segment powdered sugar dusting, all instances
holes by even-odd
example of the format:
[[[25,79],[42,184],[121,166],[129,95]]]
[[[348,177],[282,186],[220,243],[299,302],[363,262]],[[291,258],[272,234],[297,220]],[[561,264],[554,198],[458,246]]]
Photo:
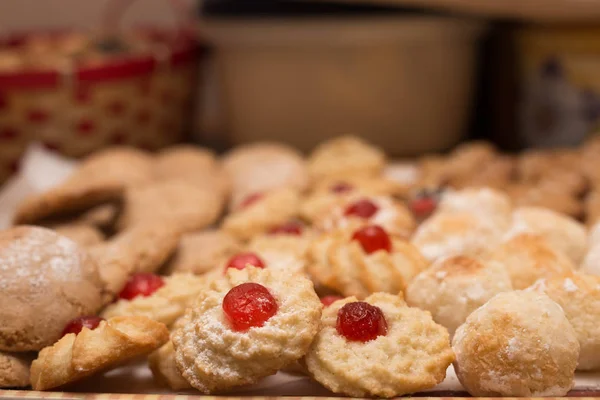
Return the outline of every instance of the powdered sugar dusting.
[[[563,285],[563,289],[568,292],[574,292],[578,290],[579,288],[573,281],[572,279],[568,278],[567,277],[564,281]]]

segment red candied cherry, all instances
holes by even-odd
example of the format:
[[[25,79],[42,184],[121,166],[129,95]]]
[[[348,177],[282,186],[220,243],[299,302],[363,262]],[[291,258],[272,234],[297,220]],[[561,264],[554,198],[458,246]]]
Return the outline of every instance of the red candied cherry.
[[[345,182],[340,182],[335,184],[330,187],[330,191],[333,193],[340,194],[347,193],[353,190],[353,186]]]
[[[269,231],[269,234],[274,235],[279,234],[294,235],[298,236],[302,234],[304,227],[300,222],[296,221],[290,221],[273,228]]]
[[[437,199],[432,196],[424,196],[411,200],[408,205],[410,209],[415,216],[420,219],[424,219],[430,216],[434,212],[437,207]]]
[[[380,308],[369,304],[365,302],[354,302],[345,304],[338,312],[336,327],[337,332],[348,340],[353,341],[367,342],[375,339],[379,336],[387,335],[388,326],[384,314]]]
[[[64,336],[70,333],[78,334],[85,327],[92,330],[98,327],[99,323],[105,319],[97,316],[81,316],[70,321],[66,326],[63,331],[61,336]]]
[[[262,259],[254,253],[248,252],[246,253],[240,253],[234,256],[230,259],[226,265],[225,272],[229,268],[234,268],[239,270],[243,270],[248,264],[258,268],[264,268],[265,265]]]
[[[264,193],[255,193],[246,197],[239,203],[238,208],[239,210],[246,208],[255,203],[263,197],[264,197]]]
[[[362,199],[350,204],[345,210],[344,213],[345,216],[355,216],[366,219],[370,218],[378,212],[379,207],[371,201],[367,199]]]
[[[352,239],[358,241],[363,249],[368,255],[379,250],[391,251],[392,244],[389,236],[385,230],[379,226],[375,225],[369,225],[358,230],[353,234]]]
[[[136,297],[141,296],[146,297],[151,295],[164,285],[163,279],[157,275],[149,273],[139,273],[131,276],[126,283],[119,295],[119,298],[128,300],[132,300]]]
[[[343,299],[343,297],[334,295],[329,295],[321,298],[320,299],[323,306],[327,307],[334,303],[335,301]]]
[[[223,300],[222,308],[234,331],[246,331],[253,327],[260,327],[264,325],[266,321],[276,314],[278,307],[276,300],[266,287],[256,283],[248,282],[239,285],[231,289],[226,295]]]

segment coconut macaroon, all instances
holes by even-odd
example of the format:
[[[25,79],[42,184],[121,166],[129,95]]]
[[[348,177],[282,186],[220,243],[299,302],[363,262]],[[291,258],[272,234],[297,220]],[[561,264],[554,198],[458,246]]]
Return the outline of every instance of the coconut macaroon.
[[[241,240],[248,240],[255,236],[266,232],[270,229],[288,221],[296,216],[299,211],[300,199],[299,194],[296,190],[287,188],[281,188],[262,193],[256,193],[243,200],[223,221],[222,229],[226,232]]]
[[[522,289],[526,288],[534,283],[539,279],[554,276],[561,276],[574,270],[575,266],[570,259],[550,245],[544,237],[538,235],[526,233],[521,233],[510,238],[504,242],[489,256],[488,261],[498,263],[505,268],[509,275],[514,289]]]
[[[355,231],[341,230],[329,232],[322,235],[313,242],[308,252],[308,272],[316,283],[331,289],[346,296],[355,296],[359,298],[363,298],[374,292],[398,293],[405,290],[411,280],[428,266],[428,262],[415,247],[408,242],[388,235],[386,231],[377,225],[369,225]]]
[[[587,250],[587,232],[585,226],[576,220],[548,209],[533,207],[519,207],[513,212],[512,225],[510,229],[511,234],[522,232],[529,232],[543,236],[548,242],[552,248],[563,253],[567,256],[577,265],[581,262],[584,257]]]
[[[301,275],[278,273],[267,268],[263,269],[248,266],[240,271],[230,267],[224,278],[213,282],[213,289],[202,292],[186,313],[187,322],[174,331],[171,338],[175,349],[175,361],[184,378],[194,387],[204,393],[213,393],[241,385],[254,383],[261,378],[274,374],[283,367],[301,358],[307,351],[318,330],[322,306],[309,280]]]
[[[492,262],[482,262],[466,256],[454,256],[439,260],[412,280],[406,291],[406,300],[408,304],[431,312],[434,320],[448,329],[451,336],[473,311],[484,304],[496,294],[512,290],[510,278],[506,271],[500,264]]]
[[[507,228],[510,222],[512,207],[510,199],[505,193],[489,188],[470,188],[457,191],[450,190],[443,193],[437,209],[440,212],[455,212],[464,213],[462,212],[472,213],[487,218],[492,218],[496,220],[498,224],[503,225]]]
[[[256,254],[262,259],[269,268],[279,269],[284,271],[305,273],[306,271],[308,249],[314,238],[314,232],[310,230],[306,227],[296,222],[290,222],[290,223],[282,225],[269,234],[256,236],[248,243],[247,250]]]
[[[598,327],[598,320],[600,316],[600,277],[581,273],[576,273],[567,275],[551,277],[537,282],[531,289],[546,293],[549,297],[561,306],[574,329],[581,348],[577,370],[595,370],[600,368],[600,331]]]
[[[483,306],[473,312],[455,333],[452,344],[456,357],[454,367],[460,382],[471,395],[485,397],[506,396],[525,397],[564,396],[574,386],[574,374],[580,352],[580,348],[575,331],[569,322],[560,306],[544,294],[526,291],[516,291],[498,294]]]
[[[454,355],[450,347],[448,332],[441,326],[435,323],[428,312],[415,308],[408,308],[400,296],[383,293],[375,293],[361,302],[354,297],[339,300],[323,310],[322,327],[305,358],[306,365],[313,378],[333,392],[355,397],[394,397],[419,391],[433,387],[444,380],[447,368],[454,359]]]

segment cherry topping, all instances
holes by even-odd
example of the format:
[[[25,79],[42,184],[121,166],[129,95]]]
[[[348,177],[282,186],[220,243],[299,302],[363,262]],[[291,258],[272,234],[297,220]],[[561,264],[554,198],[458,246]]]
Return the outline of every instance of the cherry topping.
[[[92,330],[98,327],[99,323],[105,319],[97,316],[82,316],[72,320],[67,324],[62,333],[61,337],[66,335],[70,333],[78,334],[85,327]]]
[[[157,275],[149,273],[139,273],[131,276],[126,283],[119,295],[119,298],[123,299],[130,300],[138,296],[148,297],[164,285],[163,279]]]
[[[375,339],[379,336],[386,335],[388,328],[384,314],[380,308],[369,304],[365,302],[354,302],[345,304],[338,312],[336,327],[337,332],[348,340],[353,341],[367,342]]]
[[[303,231],[304,227],[300,222],[296,221],[290,221],[273,228],[269,231],[269,234],[278,234],[297,235],[301,235]]]
[[[379,250],[391,251],[392,244],[389,236],[384,229],[376,225],[369,225],[358,230],[352,235],[352,240],[357,240],[361,245],[364,251],[368,254],[370,254]]]
[[[353,190],[353,186],[345,182],[339,182],[330,187],[330,191],[333,193],[340,194],[347,193]]]
[[[230,259],[227,264],[225,270],[229,268],[234,268],[239,270],[243,270],[248,264],[258,268],[263,268],[266,266],[260,257],[254,253],[248,252],[246,253],[239,253],[231,258]]]
[[[248,207],[256,202],[261,199],[264,195],[263,193],[255,193],[246,197],[239,203],[238,208],[239,209],[243,209]]]
[[[335,295],[329,295],[321,298],[320,299],[322,304],[326,307],[330,306],[333,303],[338,300],[344,299],[343,298],[343,297]]]
[[[351,204],[344,210],[344,215],[349,216],[355,216],[366,219],[370,218],[378,212],[379,207],[371,201],[367,199],[362,199]]]
[[[408,205],[412,212],[416,217],[420,219],[424,219],[430,216],[435,210],[437,206],[437,201],[434,197],[428,196],[424,196],[411,200]]]
[[[231,289],[224,298],[222,306],[224,312],[234,331],[246,331],[253,327],[261,327],[277,312],[278,306],[276,301],[266,287],[256,283],[248,282],[239,285]]]

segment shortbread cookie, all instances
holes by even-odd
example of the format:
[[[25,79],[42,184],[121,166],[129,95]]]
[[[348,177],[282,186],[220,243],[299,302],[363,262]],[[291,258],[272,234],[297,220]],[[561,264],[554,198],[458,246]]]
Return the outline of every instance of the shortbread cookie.
[[[205,228],[216,222],[222,211],[224,204],[223,196],[218,192],[199,187],[185,180],[167,180],[139,187],[127,189],[123,211],[118,222],[119,229],[127,229],[151,220],[175,225],[183,232],[191,232]]]
[[[439,260],[412,280],[406,291],[406,300],[409,305],[431,312],[434,320],[448,329],[449,333],[453,335],[455,331],[475,309],[481,306],[498,293],[512,290],[511,280],[504,267],[497,263],[482,262],[466,256],[455,256]]]
[[[243,246],[234,236],[221,230],[208,230],[204,231],[184,234],[181,238],[176,253],[169,262],[166,268],[166,273],[191,273],[199,275],[211,270],[242,250]]]
[[[460,213],[472,213],[486,219],[493,219],[498,225],[507,228],[510,222],[512,207],[510,198],[505,194],[497,190],[489,188],[470,188],[456,191],[448,190],[443,192],[437,208],[437,212]]]
[[[345,296],[355,296],[359,298],[363,298],[374,292],[385,292],[397,294],[405,289],[413,278],[428,266],[428,262],[415,247],[408,242],[388,235],[385,230],[378,226],[368,225],[354,232],[342,231],[334,231],[324,234],[313,242],[308,253],[308,269],[309,273],[317,284],[327,287]]]
[[[106,319],[118,316],[144,316],[163,323],[168,326],[170,325],[183,315],[186,309],[193,301],[201,291],[205,290],[206,285],[204,278],[189,274],[180,273],[160,278],[163,282],[163,285],[150,293],[143,293],[131,299],[122,297],[115,303],[110,305],[103,310],[101,316]]]
[[[320,383],[331,391],[354,397],[383,397],[390,398],[431,388],[444,380],[447,368],[455,358],[450,346],[448,332],[442,326],[435,324],[428,312],[406,306],[401,297],[389,294],[377,293],[367,297],[363,303],[352,297],[337,301],[323,310],[322,327],[305,358],[306,365],[311,375]]]
[[[542,236],[526,233],[520,233],[506,240],[490,254],[488,261],[500,264],[508,273],[514,289],[524,289],[535,283],[538,279],[564,275],[573,271],[575,267],[571,260],[562,253],[554,249]]]
[[[600,317],[600,277],[582,273],[575,273],[570,275],[552,277],[538,281],[532,289],[544,293],[561,306],[567,318],[573,327],[580,345],[581,350],[577,370],[597,370],[600,366],[600,336],[598,332],[597,322]]]
[[[564,396],[574,386],[574,374],[580,350],[575,331],[567,319],[561,307],[544,294],[522,291],[499,293],[487,303],[472,313],[464,324],[459,327],[454,336],[452,346],[456,356],[454,367],[461,384],[473,396],[491,397],[502,396],[529,397]]]
[[[82,211],[103,203],[120,200],[123,196],[124,192],[127,187],[148,183],[153,179],[152,168],[152,158],[142,151],[129,148],[111,148],[94,154],[87,158],[69,179],[62,184],[45,192],[31,196],[22,203],[18,209],[14,220],[15,224],[32,223],[48,217]]]
[[[299,272],[304,273],[306,267],[308,250],[314,237],[314,233],[302,228],[303,230],[297,234],[283,233],[273,233],[254,237],[247,246],[247,250],[258,254],[265,262],[269,267],[291,272]]]
[[[84,328],[77,334],[70,333],[66,335],[53,345],[42,350],[32,364],[31,371],[31,385],[34,390],[45,390],[60,387],[122,364],[137,357],[150,353],[164,344],[168,339],[169,333],[165,325],[147,318],[138,316],[130,317],[116,317],[100,323],[98,327],[92,330]]]
[[[76,242],[81,246],[86,247],[98,244],[104,242],[104,236],[100,230],[94,226],[82,224],[62,224],[58,225],[52,226],[52,230]]]
[[[385,155],[382,150],[371,145],[359,138],[354,136],[344,136],[326,141],[317,146],[311,154],[308,161],[308,167],[311,177],[316,181],[326,178],[342,178],[350,176],[380,176],[385,166]]]
[[[286,222],[296,216],[299,210],[299,204],[300,200],[298,192],[292,189],[286,188],[269,191],[264,193],[257,193],[246,199],[222,221],[222,229],[240,240],[247,240],[259,234],[263,233],[276,226]]]
[[[522,207],[515,209],[513,214],[512,225],[510,229],[511,232],[529,232],[541,235],[546,239],[553,249],[562,252],[570,258],[575,264],[579,264],[582,260],[587,250],[587,234],[584,225],[573,219],[550,210],[534,207]]]
[[[15,388],[22,388],[30,386],[30,369],[31,363],[35,357],[35,354],[31,353],[10,353],[0,352],[0,389]]]
[[[488,218],[473,212],[454,212],[436,212],[419,226],[410,241],[428,260],[433,261],[439,258],[456,255],[483,256],[499,245],[506,230],[506,223],[495,218]]]
[[[177,368],[175,360],[175,352],[172,341],[169,341],[153,353],[149,355],[148,360],[149,366],[153,374],[154,379],[161,385],[176,391],[188,389],[192,389],[192,387],[183,377]]]
[[[91,257],[73,241],[50,230],[38,227],[20,226],[0,232],[0,313],[0,351],[35,351],[51,344],[58,339],[66,323],[77,316],[96,313],[101,308],[105,289],[99,275],[99,267]]]
[[[225,390],[239,385],[250,384],[277,371],[302,357],[306,352],[318,330],[322,306],[313,289],[312,283],[301,275],[276,273],[269,270],[249,267],[240,270],[229,268],[225,278],[215,283],[215,289],[201,293],[186,313],[187,322],[173,332],[172,339],[176,353],[175,357],[176,363],[184,378],[194,387],[204,393],[212,393]]]

